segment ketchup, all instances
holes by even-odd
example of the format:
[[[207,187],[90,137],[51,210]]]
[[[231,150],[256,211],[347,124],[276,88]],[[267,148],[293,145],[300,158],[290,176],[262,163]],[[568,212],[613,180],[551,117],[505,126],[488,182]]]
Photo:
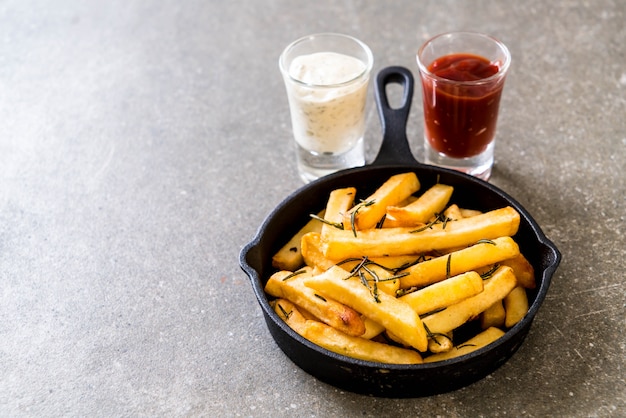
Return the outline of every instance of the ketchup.
[[[500,99],[504,82],[504,76],[500,80],[481,83],[479,82],[498,73],[499,67],[482,56],[460,53],[447,55],[437,59],[428,66],[428,70],[440,79],[422,77],[424,105],[425,125],[427,138],[434,149],[451,157],[458,158],[472,157],[483,152],[494,138]]]

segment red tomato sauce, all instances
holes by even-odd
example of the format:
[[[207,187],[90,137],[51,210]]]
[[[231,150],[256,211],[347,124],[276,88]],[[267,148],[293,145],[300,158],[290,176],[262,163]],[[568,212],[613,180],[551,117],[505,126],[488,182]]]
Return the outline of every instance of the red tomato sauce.
[[[471,83],[461,84],[422,78],[426,135],[432,147],[438,151],[455,158],[471,157],[482,153],[494,138],[500,100],[505,78],[496,82],[472,83],[492,76],[499,72],[499,67],[480,56],[468,54],[452,54],[438,58],[429,65],[428,70],[433,74],[443,79]]]

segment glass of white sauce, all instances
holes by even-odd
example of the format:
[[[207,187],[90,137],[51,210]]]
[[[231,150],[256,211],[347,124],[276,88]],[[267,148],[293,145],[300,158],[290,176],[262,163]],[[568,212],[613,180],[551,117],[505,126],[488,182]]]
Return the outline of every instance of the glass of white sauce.
[[[364,154],[364,143],[365,119],[368,85],[373,62],[373,57],[370,48],[359,40],[347,35],[330,33],[323,33],[303,37],[288,45],[281,55],[279,61],[279,67],[283,76],[286,88],[296,149],[298,169],[300,176],[306,183],[325,175],[344,169],[363,165],[365,161]]]

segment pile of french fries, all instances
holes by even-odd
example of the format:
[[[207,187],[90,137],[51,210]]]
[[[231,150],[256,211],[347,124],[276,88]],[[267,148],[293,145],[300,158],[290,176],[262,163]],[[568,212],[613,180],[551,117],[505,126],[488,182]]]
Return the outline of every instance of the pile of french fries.
[[[366,199],[355,202],[357,189],[350,187],[332,191],[322,212],[311,215],[311,220],[274,255],[272,263],[277,270],[268,280],[265,288],[275,312],[294,330],[308,340],[333,352],[368,361],[397,364],[415,364],[445,360],[466,354],[492,343],[523,318],[528,310],[527,290],[536,287],[533,267],[520,251],[513,238],[519,227],[520,215],[511,206],[485,212],[459,207],[452,202],[453,187],[438,183],[419,194],[421,184],[415,173],[409,172],[391,176]],[[459,342],[456,333],[470,322],[476,331]]]

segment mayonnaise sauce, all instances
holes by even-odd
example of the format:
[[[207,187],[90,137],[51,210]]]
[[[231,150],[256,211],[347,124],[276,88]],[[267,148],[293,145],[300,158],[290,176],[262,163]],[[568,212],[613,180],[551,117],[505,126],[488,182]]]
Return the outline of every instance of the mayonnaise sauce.
[[[348,151],[363,138],[368,76],[365,72],[366,64],[357,58],[332,52],[320,52],[296,57],[290,65],[289,76],[301,83],[287,83],[294,135],[299,145],[308,150],[320,154],[325,153],[340,154]]]

